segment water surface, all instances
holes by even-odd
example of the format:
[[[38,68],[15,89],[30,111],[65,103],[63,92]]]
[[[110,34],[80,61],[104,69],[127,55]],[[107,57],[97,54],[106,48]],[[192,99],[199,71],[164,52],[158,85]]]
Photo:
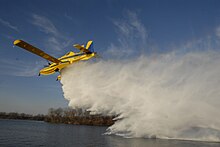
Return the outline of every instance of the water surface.
[[[219,147],[220,143],[195,142],[191,141],[168,140],[152,139],[144,139],[138,138],[128,139],[116,136],[103,135],[108,127],[87,126],[79,125],[53,124],[37,121],[15,120],[4,120],[0,119],[0,146],[18,146],[16,147],[25,146],[63,146],[86,147],[140,147],[144,146],[151,147]]]

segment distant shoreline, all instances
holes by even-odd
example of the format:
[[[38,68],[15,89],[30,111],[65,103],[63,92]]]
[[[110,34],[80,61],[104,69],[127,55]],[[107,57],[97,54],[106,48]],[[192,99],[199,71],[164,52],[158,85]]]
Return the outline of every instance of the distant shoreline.
[[[33,120],[23,119],[4,119],[0,118],[0,122],[1,120],[5,120],[8,121],[6,120],[11,121],[28,121],[35,122],[44,123],[48,123],[44,121]]]
[[[47,115],[37,114],[39,115],[34,115],[22,113],[12,112],[7,113],[5,112],[0,112],[0,119],[9,119],[24,120],[33,120],[40,121],[44,121],[44,119],[45,119]]]
[[[41,121],[49,123],[65,124],[80,125],[100,126],[109,126],[114,124],[113,118],[114,118],[113,116],[109,116],[93,115],[85,115],[79,116],[68,113],[65,113],[65,115],[61,115],[61,113],[57,113],[55,114],[50,111],[51,112],[46,115],[40,114],[34,115],[22,113],[12,112],[7,113],[5,112],[0,112],[0,119],[17,120],[24,120],[37,121]],[[52,110],[56,110],[58,109],[54,109]],[[60,107],[59,109],[61,109]],[[69,110],[67,111],[69,112]]]

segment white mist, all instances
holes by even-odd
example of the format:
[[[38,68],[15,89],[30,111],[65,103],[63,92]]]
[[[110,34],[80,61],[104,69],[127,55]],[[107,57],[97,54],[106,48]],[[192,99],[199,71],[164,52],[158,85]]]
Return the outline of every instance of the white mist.
[[[79,107],[91,111],[91,113],[112,114],[120,115],[115,124],[109,128],[107,132],[111,134],[121,135],[127,137],[152,137],[176,139],[184,139],[210,141],[220,141],[220,53],[215,51],[205,51],[201,53],[187,53],[183,55],[179,55],[175,53],[169,53],[165,55],[159,55],[155,58],[142,56],[135,60],[119,61],[100,61],[95,63],[83,62],[77,63],[63,70],[61,82],[65,98],[69,100],[69,106],[74,108]]]

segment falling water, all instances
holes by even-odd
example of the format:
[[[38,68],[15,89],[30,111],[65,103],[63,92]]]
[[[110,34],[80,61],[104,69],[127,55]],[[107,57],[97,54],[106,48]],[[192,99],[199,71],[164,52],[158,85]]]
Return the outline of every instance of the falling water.
[[[127,60],[113,60],[93,62],[79,62],[63,70],[61,80],[64,96],[69,102],[69,106],[76,108],[82,108],[92,112],[92,114],[117,115],[115,124],[108,128],[107,134],[114,134],[126,137],[134,137],[178,139],[182,139],[206,141],[220,141],[220,66],[220,53],[217,51],[204,51],[202,52],[190,52],[183,54],[179,54],[172,52],[151,57],[141,56],[135,59]]]

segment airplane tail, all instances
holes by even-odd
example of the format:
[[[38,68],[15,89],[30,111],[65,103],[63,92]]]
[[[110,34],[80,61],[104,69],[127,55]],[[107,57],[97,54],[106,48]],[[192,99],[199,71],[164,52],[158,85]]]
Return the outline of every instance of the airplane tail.
[[[93,45],[93,41],[89,40],[91,41],[88,41],[86,45],[86,49],[90,51],[90,52],[95,54],[95,56],[93,57],[97,58],[101,58],[103,57],[98,54],[96,54],[98,53],[94,51]]]
[[[94,53],[93,42],[94,41],[89,40],[91,41],[86,42],[88,43],[84,45],[77,44],[73,45],[74,47],[78,49],[82,52],[87,53]]]
[[[94,52],[93,43],[93,41],[89,40],[91,41],[88,41],[86,45],[86,50],[87,48],[90,52]]]

